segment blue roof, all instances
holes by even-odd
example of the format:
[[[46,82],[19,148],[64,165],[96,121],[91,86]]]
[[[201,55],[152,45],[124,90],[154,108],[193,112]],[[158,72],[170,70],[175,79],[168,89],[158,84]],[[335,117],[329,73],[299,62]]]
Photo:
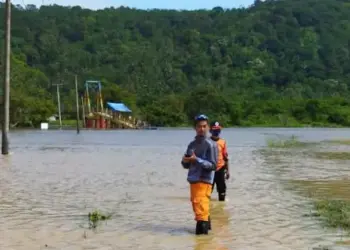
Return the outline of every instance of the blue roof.
[[[122,112],[126,112],[130,113],[132,112],[125,104],[121,103],[115,103],[107,102],[107,104],[113,111]]]

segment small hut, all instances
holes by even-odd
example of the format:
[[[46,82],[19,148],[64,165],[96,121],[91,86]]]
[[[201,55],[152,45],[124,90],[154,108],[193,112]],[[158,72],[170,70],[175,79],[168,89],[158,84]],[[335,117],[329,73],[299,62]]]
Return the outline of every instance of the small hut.
[[[134,118],[132,116],[132,111],[123,103],[117,103],[107,102],[107,105],[110,111],[109,113],[111,114],[113,118],[112,120],[118,124],[118,127],[125,128],[134,128],[135,126]]]

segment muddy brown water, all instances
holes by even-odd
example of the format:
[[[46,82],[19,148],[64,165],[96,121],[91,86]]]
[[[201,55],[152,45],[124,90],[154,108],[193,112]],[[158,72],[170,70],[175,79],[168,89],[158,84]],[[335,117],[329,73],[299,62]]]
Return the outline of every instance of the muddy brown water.
[[[213,230],[209,236],[197,237],[193,235],[195,224],[189,200],[189,189],[186,180],[186,171],[181,168],[180,161],[188,142],[193,136],[193,130],[123,131],[83,131],[79,136],[72,131],[21,131],[10,134],[12,156],[0,159],[0,249],[13,250],[62,249],[131,249],[178,250],[277,249],[312,249],[318,246],[333,245],[345,236],[337,231],[326,229],[314,218],[303,216],[311,210],[310,200],[285,187],[286,182],[292,180],[325,179],[329,178],[336,179],[349,178],[349,162],[336,162],[288,155],[279,159],[264,156],[259,150],[264,147],[266,137],[296,135],[302,139],[316,141],[328,139],[350,138],[350,129],[225,129],[223,135],[227,139],[231,158],[231,179],[228,183],[228,201],[223,204],[216,201],[216,191],[213,195],[212,210]],[[112,219],[100,225],[96,231],[89,230],[87,216],[95,208],[112,215]]]

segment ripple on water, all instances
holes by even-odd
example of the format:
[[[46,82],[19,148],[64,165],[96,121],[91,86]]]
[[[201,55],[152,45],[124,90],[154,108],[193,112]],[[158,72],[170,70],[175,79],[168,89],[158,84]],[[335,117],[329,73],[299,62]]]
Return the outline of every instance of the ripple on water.
[[[193,138],[193,131],[138,131],[94,132],[84,131],[78,136],[69,131],[26,132],[12,135],[11,141],[14,154],[6,158],[1,158],[0,193],[0,222],[2,226],[0,230],[0,249],[32,250],[45,249],[157,249],[163,250],[178,249],[210,250],[215,249],[309,249],[313,246],[330,244],[339,239],[334,234],[322,229],[318,221],[303,215],[311,208],[308,200],[285,188],[287,180],[327,177],[332,176],[343,176],[348,174],[346,166],[341,164],[337,166],[313,159],[302,157],[300,153],[286,154],[280,157],[264,155],[258,151],[265,141],[265,133],[273,132],[282,134],[295,133],[277,129],[226,129],[223,136],[227,139],[231,158],[231,178],[228,182],[228,202],[221,203],[216,200],[216,191],[214,191],[211,211],[213,230],[208,237],[194,237],[194,222],[189,199],[189,191],[186,179],[186,171],[181,168],[179,161],[189,139]],[[112,219],[103,224],[94,231],[88,230],[87,214],[94,209],[98,209],[112,215]],[[320,139],[319,132],[307,131],[307,136],[314,136]],[[297,130],[298,135],[303,134],[302,130]]]

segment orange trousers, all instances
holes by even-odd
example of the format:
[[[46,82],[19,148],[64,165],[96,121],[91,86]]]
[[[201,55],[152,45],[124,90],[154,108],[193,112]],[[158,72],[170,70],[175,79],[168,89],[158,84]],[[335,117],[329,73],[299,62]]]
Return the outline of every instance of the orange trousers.
[[[193,211],[195,215],[195,220],[198,221],[208,221],[208,220],[210,213],[209,209],[210,205],[210,198],[212,190],[212,185],[207,183],[199,182],[198,183],[190,184],[191,199]]]

